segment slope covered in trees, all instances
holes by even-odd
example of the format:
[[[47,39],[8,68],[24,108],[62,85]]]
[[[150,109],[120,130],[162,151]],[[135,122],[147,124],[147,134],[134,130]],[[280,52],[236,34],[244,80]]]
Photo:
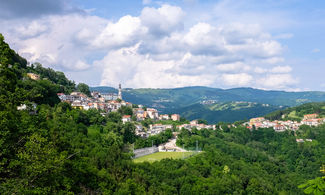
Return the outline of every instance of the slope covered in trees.
[[[54,93],[62,89],[59,84],[49,79],[34,81],[23,77],[25,69],[17,60],[10,61],[13,52],[1,52],[0,80],[0,194],[7,194],[279,194],[302,194],[303,190],[297,187],[309,180],[321,176],[319,168],[325,160],[325,125],[314,128],[304,127],[296,135],[302,138],[311,138],[313,142],[297,143],[292,132],[275,133],[272,129],[263,129],[256,131],[250,131],[243,127],[232,127],[227,124],[220,124],[221,129],[213,130],[181,130],[177,143],[189,149],[194,148],[197,141],[202,153],[185,160],[175,160],[167,159],[157,162],[136,164],[132,162],[130,150],[133,143],[145,145],[149,142],[134,135],[135,126],[130,123],[122,124],[121,115],[124,111],[112,113],[104,117],[96,110],[85,111],[74,109],[67,103],[59,103],[51,98]],[[17,110],[17,106],[30,101],[38,102],[36,112],[32,112],[28,109],[24,110]],[[168,131],[161,139],[170,136],[171,131]],[[160,138],[149,138],[153,140],[160,140]],[[1,48],[5,43],[1,42]]]
[[[314,103],[309,103],[305,104],[295,107],[288,108],[283,110],[278,110],[270,113],[266,115],[266,119],[267,118],[271,120],[294,120],[299,121],[304,118],[302,117],[307,114],[311,114],[315,113],[320,115],[320,117],[325,117],[325,102],[312,102]]]
[[[325,92],[296,92],[274,91],[269,91],[250,88],[218,89],[219,88],[201,87],[188,87],[168,89],[127,89],[123,90],[123,98],[127,101],[138,104],[141,104],[158,109],[162,113],[178,113],[185,117],[193,119],[199,115],[210,123],[215,123],[221,121],[227,121],[232,122],[238,120],[243,120],[252,117],[257,117],[276,110],[280,106],[284,107],[295,106],[310,102],[325,101]],[[211,106],[227,104],[229,105],[233,102],[251,102],[257,104],[249,108],[230,109],[220,110],[211,110]],[[96,90],[102,92],[112,92],[117,91],[109,87],[92,87],[91,90]],[[210,106],[208,105],[203,105],[200,103],[205,102],[215,102]],[[261,106],[268,103],[269,107]]]

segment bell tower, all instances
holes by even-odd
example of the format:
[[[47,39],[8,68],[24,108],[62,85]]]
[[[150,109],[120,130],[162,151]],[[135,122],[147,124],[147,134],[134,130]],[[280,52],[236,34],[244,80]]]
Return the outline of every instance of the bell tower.
[[[121,84],[119,84],[118,95],[118,99],[122,100],[122,91]]]

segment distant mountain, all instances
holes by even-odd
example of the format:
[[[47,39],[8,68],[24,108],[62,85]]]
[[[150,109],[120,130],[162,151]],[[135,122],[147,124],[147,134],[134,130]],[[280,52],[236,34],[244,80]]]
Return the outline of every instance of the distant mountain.
[[[180,108],[175,110],[176,113],[181,113],[182,116],[190,120],[201,118],[206,120],[210,123],[216,123],[220,121],[229,122],[233,122],[241,120],[247,120],[254,117],[261,116],[280,109],[284,107],[280,106],[275,106],[267,104],[263,104],[247,102],[228,102],[224,103],[220,103],[207,105],[195,104],[185,107]]]
[[[141,104],[158,109],[162,113],[178,113],[190,119],[197,118],[202,118],[207,120],[211,123],[222,121],[228,121],[230,122],[247,118],[264,115],[267,113],[280,109],[280,106],[285,107],[297,106],[304,103],[313,102],[325,101],[325,92],[309,91],[311,92],[297,92],[271,91],[247,88],[220,89],[207,87],[196,86],[192,87],[188,87],[168,89],[152,89],[148,88],[132,89],[131,88],[123,90],[123,99],[136,104]],[[223,110],[211,110],[211,108],[223,105],[231,106],[235,102],[247,102],[256,103],[249,107],[240,107],[237,109],[228,108]],[[93,87],[90,89],[102,92],[116,92],[117,90],[111,87]],[[206,102],[213,104],[210,105],[202,104]],[[268,104],[268,106],[263,106],[263,104]]]

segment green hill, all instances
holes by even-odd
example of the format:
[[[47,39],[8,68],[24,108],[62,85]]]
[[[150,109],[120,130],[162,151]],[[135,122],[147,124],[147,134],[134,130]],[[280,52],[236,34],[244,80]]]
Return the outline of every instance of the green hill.
[[[308,103],[294,107],[288,108],[283,110],[279,110],[268,114],[267,113],[266,118],[273,120],[277,120],[281,119],[286,120],[298,120],[298,121],[302,120],[303,116],[307,114],[311,114],[316,113],[320,115],[320,117],[325,117],[325,102],[311,102],[313,103]]]
[[[288,107],[300,105],[304,103],[313,102],[325,101],[325,92],[297,92],[271,91],[247,88],[222,89],[196,86],[194,87],[189,87],[169,89],[152,89],[148,88],[136,89],[127,89],[123,90],[123,99],[136,104],[141,104],[158,109],[162,113],[178,113],[187,118],[193,119],[199,116],[204,119],[208,120],[211,124],[220,121],[227,121],[232,122],[238,120],[242,120],[251,117],[261,116],[284,107]],[[252,102],[254,106],[246,107],[237,105],[237,109],[230,108],[233,103],[230,102]],[[93,87],[90,89],[102,92],[116,92],[112,87]],[[201,105],[201,103],[205,101],[215,102],[211,106]],[[214,106],[216,108],[221,105],[225,106],[226,109],[216,110],[218,109],[210,109]],[[263,104],[268,104],[268,106],[263,106]]]
[[[224,103],[220,103],[208,105],[196,104],[190,106],[179,108],[174,111],[182,114],[182,116],[190,120],[201,118],[206,120],[210,123],[216,123],[221,121],[228,122],[233,122],[241,120],[246,120],[253,117],[262,116],[266,114],[282,108],[282,107],[278,106],[268,105],[256,103],[240,102],[242,103],[236,102],[226,102]]]
[[[5,52],[0,50],[1,61],[0,72],[0,194],[304,194],[298,186],[305,183],[301,188],[306,188],[305,192],[314,192],[318,189],[318,194],[324,194],[324,180],[319,170],[324,163],[325,139],[325,124],[317,127],[305,127],[296,132],[297,136],[292,132],[276,132],[271,128],[252,131],[242,126],[230,126],[223,124],[215,130],[210,129],[190,130],[183,129],[178,131],[177,145],[186,149],[196,149],[204,151],[187,159],[164,159],[150,163],[134,163],[131,158],[135,143],[144,142],[158,145],[163,140],[167,141],[172,133],[169,129],[161,136],[142,138],[135,135],[135,125],[131,123],[123,124],[121,120],[122,116],[119,112],[112,112],[107,116],[103,116],[95,109],[86,110],[72,109],[68,103],[56,103],[56,94],[51,94],[69,88],[69,84],[61,86],[56,78],[49,77],[39,80],[34,80],[24,77],[28,67],[24,67],[15,56],[8,46],[0,39],[0,47],[5,46]],[[229,110],[234,111],[253,108],[259,104],[229,101],[231,102],[205,105],[195,104],[205,109],[216,112]],[[311,112],[323,113],[323,104],[309,104],[296,108],[296,115]],[[18,110],[17,106],[27,101],[35,101],[38,103],[35,113],[28,110]],[[302,143],[296,143],[296,137],[313,140]]]

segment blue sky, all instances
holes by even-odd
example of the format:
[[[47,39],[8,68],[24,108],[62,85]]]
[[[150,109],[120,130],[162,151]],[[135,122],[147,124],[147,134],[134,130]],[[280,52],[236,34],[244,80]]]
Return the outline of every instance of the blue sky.
[[[267,0],[263,1],[253,0],[222,0],[218,1],[206,0],[178,0],[174,1],[132,0],[109,1],[105,0],[60,0],[56,1],[44,0],[31,0],[27,2],[22,0],[0,0],[0,33],[4,34],[6,41],[20,54],[31,62],[39,62],[48,67],[65,72],[69,77],[77,82],[84,82],[92,86],[106,85],[115,87],[120,82],[126,87],[143,88],[141,87],[166,88],[199,85],[221,88],[246,87],[265,89],[295,91],[316,90],[325,91],[324,69],[325,33],[325,2],[320,0],[311,1],[293,0]]]

